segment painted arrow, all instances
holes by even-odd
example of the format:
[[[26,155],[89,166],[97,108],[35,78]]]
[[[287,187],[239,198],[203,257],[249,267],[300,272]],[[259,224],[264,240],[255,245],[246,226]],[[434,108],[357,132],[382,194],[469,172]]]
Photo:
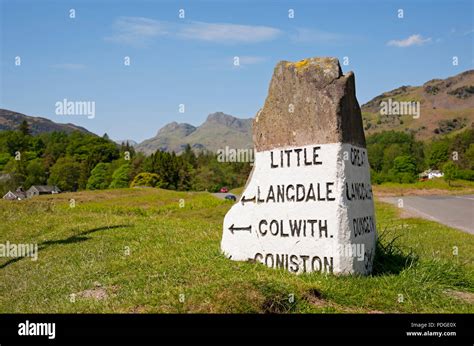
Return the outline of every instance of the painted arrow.
[[[255,195],[253,198],[245,198],[245,196],[242,196],[241,201],[242,204],[249,202],[251,202],[255,203],[256,199]]]
[[[234,227],[234,224],[232,224],[229,228],[229,229],[233,235],[234,233],[234,231],[247,231],[251,232],[252,225],[251,227],[251,225],[246,227]]]

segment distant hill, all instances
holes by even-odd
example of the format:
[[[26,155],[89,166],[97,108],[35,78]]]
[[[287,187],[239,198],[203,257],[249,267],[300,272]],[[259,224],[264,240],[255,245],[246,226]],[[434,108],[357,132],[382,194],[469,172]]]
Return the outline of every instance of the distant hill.
[[[455,76],[444,79],[433,79],[420,86],[404,86],[382,94],[374,98],[361,107],[363,116],[365,135],[369,135],[386,130],[391,130],[414,133],[417,139],[425,140],[450,133],[455,133],[474,125],[474,70],[469,70]],[[219,112],[209,115],[206,121],[198,127],[189,124],[173,122],[161,128],[155,136],[135,146],[136,150],[149,154],[157,150],[181,152],[186,144],[190,144],[193,149],[215,151],[226,146],[233,148],[252,148],[252,119],[241,119]],[[415,119],[412,114],[381,114],[381,102],[390,100],[400,102],[420,102],[419,117]]]
[[[84,128],[70,123],[65,124],[57,123],[45,118],[39,117],[35,117],[4,109],[0,109],[0,130],[16,130],[23,121],[26,120],[29,126],[30,130],[33,135],[43,133],[56,132],[54,131],[70,133],[74,131],[79,131],[84,133],[96,135]]]
[[[394,130],[408,132],[413,132],[418,139],[426,139],[449,133],[454,133],[473,125],[474,121],[474,70],[469,70],[455,76],[444,79],[433,79],[420,86],[404,86],[381,94],[362,106],[362,110],[365,132],[368,135],[385,130]],[[412,115],[385,115],[380,113],[381,107],[381,102],[390,100],[403,102],[412,101],[420,101],[420,115],[418,119],[414,119]]]
[[[128,142],[129,145],[133,147],[135,147],[138,143],[136,141],[129,139],[124,139],[122,140],[114,140],[114,142],[120,145],[124,144],[124,145]]]
[[[433,79],[420,86],[403,86],[375,97],[361,107],[366,136],[375,133],[387,130],[393,130],[407,132],[413,132],[418,139],[428,139],[450,133],[455,133],[474,125],[474,70],[469,70],[455,76],[444,79]],[[181,152],[188,143],[195,151],[206,150],[214,152],[225,147],[234,148],[252,148],[252,119],[241,119],[221,112],[217,112],[209,115],[204,123],[196,127],[190,124],[173,122],[168,124],[159,130],[155,136],[138,144],[131,140],[127,140],[135,149],[148,155],[158,150]],[[68,123],[60,124],[44,118],[30,116],[4,109],[0,109],[0,131],[17,129],[23,120],[27,121],[33,134],[57,131],[71,132],[76,131],[92,134],[85,128]],[[415,120],[411,114],[401,115],[380,114],[381,103],[389,100],[403,102],[420,102],[420,116]],[[114,142],[121,144],[122,140]]]
[[[173,122],[168,124],[159,130],[155,137],[146,140],[136,146],[136,150],[147,154],[151,154],[157,150],[181,152],[188,143],[195,151],[206,150],[215,152],[219,149],[224,149],[226,145],[232,148],[252,148],[252,119],[240,119],[221,112],[217,112],[209,115],[204,123],[197,127],[190,124]]]

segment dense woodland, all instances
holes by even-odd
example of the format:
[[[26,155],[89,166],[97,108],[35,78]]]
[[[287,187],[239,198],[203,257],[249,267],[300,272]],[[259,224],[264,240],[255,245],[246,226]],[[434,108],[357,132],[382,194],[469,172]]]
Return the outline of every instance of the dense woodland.
[[[218,191],[223,185],[232,188],[244,185],[252,166],[248,163],[228,163],[218,162],[217,156],[212,153],[195,154],[189,146],[181,155],[159,151],[149,156],[137,153],[127,144],[118,145],[109,139],[107,135],[100,137],[79,132],[68,133],[58,132],[48,133],[32,136],[25,121],[16,131],[0,131],[0,194],[21,186],[26,190],[32,185],[56,185],[63,191],[90,190],[139,186],[146,186],[177,190]],[[474,129],[468,129],[454,136],[446,136],[441,139],[428,142],[417,141],[411,134],[391,131],[373,135],[367,138],[367,145],[373,183],[394,182],[410,183],[417,180],[419,173],[429,168],[448,171],[451,179],[474,180]]]
[[[368,155],[371,168],[372,183],[394,182],[407,183],[415,182],[418,178],[419,173],[429,169],[449,172],[448,179],[455,179],[474,180],[474,127],[455,134],[446,135],[438,139],[422,142],[415,139],[413,135],[401,132],[388,131],[372,135],[367,138]]]
[[[215,154],[208,153],[195,154],[189,146],[181,155],[159,151],[149,156],[137,153],[127,144],[118,145],[108,138],[106,134],[102,137],[82,133],[77,131],[69,134],[62,132],[45,133],[35,136],[31,135],[26,121],[15,131],[0,131],[0,193],[5,193],[9,190],[14,190],[20,185],[26,190],[32,185],[56,185],[63,191],[89,190],[141,186],[147,186],[178,190],[218,191],[222,186],[236,187],[244,184],[251,169],[250,163],[219,163]]]

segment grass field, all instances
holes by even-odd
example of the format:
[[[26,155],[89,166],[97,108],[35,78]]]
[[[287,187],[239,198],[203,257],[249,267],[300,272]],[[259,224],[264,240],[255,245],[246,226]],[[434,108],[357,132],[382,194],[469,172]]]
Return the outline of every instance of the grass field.
[[[448,184],[443,178],[435,178],[435,179],[406,184],[389,182],[381,184],[373,184],[372,186],[375,196],[395,196],[418,195],[433,195],[440,194],[438,195],[455,194],[474,194],[474,182],[463,180],[456,180]],[[243,187],[231,189],[230,193],[240,195],[243,191]]]
[[[0,243],[39,243],[39,260],[0,258],[0,312],[62,312],[67,313],[90,312],[106,313],[161,312],[245,313],[250,312],[334,313],[422,312],[473,313],[474,279],[474,236],[432,222],[418,219],[398,219],[395,208],[377,202],[377,222],[381,240],[376,259],[374,275],[369,277],[341,277],[319,274],[294,275],[281,270],[272,270],[260,264],[230,261],[220,254],[219,248],[222,230],[222,219],[233,202],[218,199],[207,193],[176,192],[156,189],[125,189],[91,192],[68,193],[15,202],[0,200]],[[70,198],[75,199],[75,206],[71,207]],[[452,255],[455,246],[459,254]]]
[[[391,182],[380,184],[373,184],[373,191],[376,196],[395,196],[414,195],[457,194],[474,194],[474,182],[465,180],[457,180],[453,181],[449,184],[442,178],[435,178],[435,179],[406,184],[400,183],[391,183]]]

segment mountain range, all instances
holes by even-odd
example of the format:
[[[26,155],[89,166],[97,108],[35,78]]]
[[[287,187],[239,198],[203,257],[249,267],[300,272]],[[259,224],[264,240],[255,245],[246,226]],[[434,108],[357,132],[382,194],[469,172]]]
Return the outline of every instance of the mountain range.
[[[25,120],[26,120],[29,126],[31,134],[36,135],[36,134],[54,132],[56,131],[69,133],[74,131],[78,131],[89,134],[93,134],[93,133],[82,127],[69,123],[63,124],[54,122],[46,118],[30,116],[20,113],[9,110],[4,109],[0,109],[0,130],[13,130],[17,129],[20,124]]]
[[[417,139],[426,139],[453,132],[457,132],[473,125],[474,119],[474,70],[469,70],[454,76],[444,79],[433,79],[420,86],[403,86],[380,95],[372,99],[361,107],[365,133],[368,135],[385,130],[394,130],[414,133]],[[385,101],[387,105],[389,100],[392,105],[393,101],[400,102],[419,102],[419,114],[382,114],[381,109],[381,103]]]
[[[383,93],[361,106],[365,133],[368,135],[386,130],[394,130],[414,133],[417,139],[435,138],[448,133],[455,133],[469,127],[474,126],[474,70],[469,70],[454,76],[444,79],[433,79],[420,86],[405,86]],[[209,114],[204,123],[198,126],[185,123],[172,122],[159,129],[156,135],[138,144],[131,140],[127,140],[135,149],[148,155],[158,150],[180,152],[189,144],[196,151],[206,150],[214,152],[225,147],[241,149],[252,148],[252,118],[242,119],[220,112]],[[87,133],[92,133],[84,128],[71,124],[59,124],[45,118],[33,117],[0,108],[0,130],[9,130],[16,129],[23,120],[27,121],[33,134],[56,131],[70,132],[75,130]],[[412,106],[411,112],[383,112],[381,107],[384,103],[390,106],[401,104]]]
[[[223,149],[227,146],[231,148],[252,148],[252,119],[240,119],[221,112],[217,112],[208,115],[206,121],[198,127],[185,123],[181,123],[173,122],[166,125],[157,132],[156,136],[146,140],[136,146],[135,149],[146,154],[152,153],[158,149],[165,151],[174,151],[178,153],[182,151],[188,143],[195,151],[206,150],[215,152],[219,149]]]

